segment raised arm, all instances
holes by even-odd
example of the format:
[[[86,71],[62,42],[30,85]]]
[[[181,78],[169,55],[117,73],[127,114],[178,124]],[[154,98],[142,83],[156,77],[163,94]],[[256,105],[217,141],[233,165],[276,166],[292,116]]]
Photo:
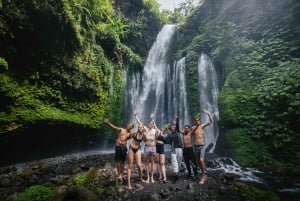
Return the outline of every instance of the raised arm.
[[[143,125],[138,116],[136,111],[134,111],[134,114],[135,118],[139,125]]]
[[[209,122],[205,123],[204,126],[207,126],[213,123],[213,119],[210,113],[207,109],[203,109],[204,113],[206,113],[207,114],[209,118]]]
[[[179,121],[178,116],[175,116],[175,120],[176,130],[179,134],[180,132],[179,125]]]
[[[150,121],[153,121],[154,123],[154,114],[152,112],[150,116]]]
[[[114,125],[110,122],[108,118],[105,118],[104,120],[104,124],[105,123],[108,125],[112,128],[119,131],[121,130],[121,128]]]

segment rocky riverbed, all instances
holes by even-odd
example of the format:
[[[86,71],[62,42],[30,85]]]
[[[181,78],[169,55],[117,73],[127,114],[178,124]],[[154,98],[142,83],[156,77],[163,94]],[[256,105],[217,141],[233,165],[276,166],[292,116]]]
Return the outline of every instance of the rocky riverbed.
[[[173,182],[172,177],[171,164],[169,160],[166,161],[168,182],[166,183],[161,182],[157,179],[155,183],[146,184],[139,182],[138,177],[137,170],[135,166],[133,171],[132,178],[133,189],[129,191],[126,187],[126,181],[119,182],[116,178],[116,165],[113,159],[113,152],[89,152],[56,157],[42,160],[13,165],[0,168],[0,200],[6,201],[15,199],[30,186],[43,185],[52,190],[50,196],[45,200],[61,200],[65,201],[70,200],[74,201],[105,200],[112,201],[151,200],[155,201],[162,200],[185,200],[189,201],[196,200],[210,201],[227,200],[235,201],[246,200],[267,200],[268,194],[258,196],[251,199],[252,194],[256,195],[251,186],[235,179],[235,174],[222,171],[207,171],[208,178],[206,183],[202,185],[198,184],[199,177],[188,177],[186,172],[181,172],[177,182]],[[207,161],[208,166],[214,161]],[[274,193],[269,194],[276,197]]]

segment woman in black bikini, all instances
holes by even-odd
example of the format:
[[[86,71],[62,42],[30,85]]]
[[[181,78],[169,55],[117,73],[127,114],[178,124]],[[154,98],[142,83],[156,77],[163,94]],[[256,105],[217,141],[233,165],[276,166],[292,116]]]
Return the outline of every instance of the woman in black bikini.
[[[131,182],[131,172],[133,165],[134,155],[136,159],[136,163],[138,170],[139,177],[142,182],[146,182],[142,179],[141,157],[141,143],[144,139],[144,133],[145,131],[143,125],[139,125],[138,127],[138,131],[135,133],[134,133],[132,137],[133,139],[129,147],[128,156],[128,164],[127,175],[128,185],[128,189],[132,189]]]
[[[157,137],[156,146],[156,151],[157,151],[156,155],[158,164],[159,178],[162,182],[166,183],[166,176],[165,159],[164,144],[167,144],[166,138],[167,136],[167,125],[165,125],[162,129]]]

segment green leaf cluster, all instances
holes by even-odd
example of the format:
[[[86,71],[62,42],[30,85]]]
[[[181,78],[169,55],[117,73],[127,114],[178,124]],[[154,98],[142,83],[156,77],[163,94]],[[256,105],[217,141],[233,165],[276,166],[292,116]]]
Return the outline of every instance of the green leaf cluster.
[[[16,1],[3,2],[0,17],[0,40],[2,47],[0,51],[0,64],[1,68],[0,81],[0,90],[1,96],[0,103],[0,133],[9,132],[24,126],[42,121],[54,123],[78,124],[84,127],[97,128],[101,125],[104,117],[109,117],[117,123],[121,121],[124,96],[124,66],[135,67],[141,66],[144,58],[137,53],[136,48],[138,41],[143,44],[140,49],[147,49],[152,43],[156,35],[151,32],[158,32],[160,24],[159,19],[149,12],[151,6],[143,4],[135,10],[140,17],[139,28],[147,26],[147,16],[151,17],[150,22],[156,26],[151,27],[149,34],[146,29],[141,29],[140,34],[148,40],[128,40],[128,34],[134,32],[134,26],[130,22],[130,13],[124,12],[131,6],[130,2],[103,0],[67,0],[29,1],[16,0]]]
[[[290,162],[294,164],[299,164],[299,130],[297,126],[299,122],[299,59],[300,45],[299,40],[300,26],[296,22],[299,15],[299,3],[294,0],[288,1],[271,0],[258,3],[257,1],[236,0],[224,1],[212,0],[204,1],[202,5],[186,18],[186,23],[181,24],[176,34],[175,51],[176,58],[186,57],[186,62],[188,81],[188,93],[191,100],[191,112],[198,111],[198,95],[194,93],[197,89],[197,64],[197,60],[204,51],[211,58],[219,78],[219,87],[220,91],[219,98],[220,124],[221,129],[241,129],[237,134],[242,140],[244,136],[267,147],[262,154],[268,158],[273,157],[282,162]],[[250,150],[242,149],[240,153],[249,153],[257,151],[255,146],[245,145]],[[258,160],[252,160],[258,163]]]
[[[28,188],[23,192],[19,194],[18,195],[16,201],[44,201],[48,199],[51,195],[53,191],[54,190],[50,188],[42,185],[35,185]]]
[[[259,167],[261,168],[278,165],[281,164],[276,160],[273,157],[270,153],[267,145],[266,145],[262,142],[254,139],[249,135],[244,135],[244,130],[240,128],[236,129],[229,129],[225,131],[227,140],[232,147],[234,148],[235,152],[235,157],[240,165],[244,166],[245,167]]]
[[[4,58],[0,57],[0,72],[8,70],[8,64],[6,60]]]

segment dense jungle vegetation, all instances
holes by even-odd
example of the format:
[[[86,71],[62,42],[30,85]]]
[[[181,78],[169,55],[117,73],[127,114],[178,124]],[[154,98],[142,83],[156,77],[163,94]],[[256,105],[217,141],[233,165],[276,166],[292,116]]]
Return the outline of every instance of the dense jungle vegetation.
[[[192,13],[180,27],[177,35],[176,50],[180,50],[174,55],[178,58],[186,56],[189,81],[189,96],[192,104],[197,104],[198,95],[192,92],[197,91],[197,59],[201,52],[208,54],[214,63],[220,79],[219,109],[220,113],[220,126],[235,149],[239,162],[244,165],[276,166],[284,163],[300,165],[299,122],[300,102],[300,3],[292,0],[286,1],[271,0],[265,1],[230,0],[224,1],[212,0],[206,1]],[[198,109],[196,105],[192,105],[194,112]]]
[[[0,117],[1,133],[22,129],[25,125],[45,122],[52,123],[74,124],[97,129],[106,115],[119,123],[121,118],[123,83],[123,69],[126,62],[135,67],[141,67],[149,49],[162,25],[158,10],[158,6],[150,1],[133,0],[125,1],[95,0],[91,1],[83,0],[49,0],[45,1],[25,0],[18,0],[8,1],[1,1],[0,24],[1,28],[0,37],[1,45],[0,56],[1,72],[0,76],[1,88],[1,110]],[[151,10],[155,5],[157,9]]]
[[[115,124],[121,124],[124,83],[124,70],[140,70],[151,46],[157,34],[164,23],[175,23],[179,22],[173,45],[173,60],[186,56],[189,87],[188,92],[193,113],[198,110],[196,89],[197,79],[197,61],[202,52],[208,54],[216,67],[220,81],[219,111],[221,119],[218,123],[235,149],[237,158],[242,165],[267,167],[276,164],[290,164],[294,167],[300,164],[299,124],[300,92],[300,3],[296,0],[269,0],[265,1],[253,0],[204,0],[196,8],[186,5],[172,13],[167,11],[160,12],[156,0],[48,0],[44,1],[32,0],[0,0],[0,97],[0,135],[9,135],[36,124],[74,126],[98,130],[104,117],[108,116]]]

